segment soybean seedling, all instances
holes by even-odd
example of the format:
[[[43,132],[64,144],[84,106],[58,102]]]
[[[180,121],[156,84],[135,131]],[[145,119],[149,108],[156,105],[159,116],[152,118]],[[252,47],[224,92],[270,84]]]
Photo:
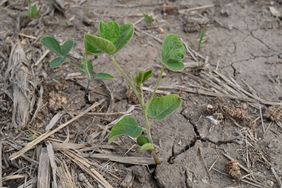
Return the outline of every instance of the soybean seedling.
[[[134,33],[134,28],[132,24],[124,24],[120,25],[114,21],[105,22],[101,21],[99,25],[99,31],[95,36],[89,33],[85,34],[84,39],[85,50],[87,54],[97,55],[103,53],[107,54],[110,58],[113,65],[117,71],[127,83],[134,93],[135,94],[142,109],[144,122],[144,126],[140,126],[138,122],[133,116],[129,115],[124,117],[112,127],[109,137],[109,143],[112,143],[116,139],[122,136],[128,136],[134,139],[138,143],[140,152],[151,152],[156,164],[160,164],[160,159],[156,151],[156,147],[153,143],[151,134],[152,120],[158,121],[162,121],[175,111],[181,106],[181,101],[180,97],[174,94],[158,97],[155,95],[160,83],[164,69],[167,69],[173,71],[182,71],[184,67],[183,61],[185,53],[185,48],[178,36],[172,34],[167,36],[166,37],[162,45],[162,61],[161,59],[162,68],[155,85],[154,90],[148,100],[146,100],[141,86],[152,76],[153,71],[141,71],[137,73],[132,77],[124,70],[116,60],[115,56],[131,39]]]
[[[116,123],[112,128],[109,135],[108,142],[110,143],[122,136],[128,136],[134,139],[139,146],[139,150],[143,153],[148,152],[152,154],[156,164],[160,164],[160,159],[156,151],[156,147],[153,142],[151,134],[152,124],[153,121],[162,121],[178,109],[181,105],[181,100],[179,96],[173,94],[157,97],[156,92],[160,84],[163,73],[165,69],[172,71],[182,71],[184,68],[183,60],[185,55],[185,47],[178,36],[171,34],[166,36],[162,45],[161,54],[161,63],[162,67],[154,87],[153,91],[147,100],[146,99],[142,89],[143,84],[153,75],[153,71],[151,70],[137,72],[135,75],[131,76],[120,66],[115,57],[118,52],[129,42],[134,34],[134,28],[132,24],[119,24],[114,21],[105,22],[101,21],[99,24],[98,34],[92,34],[88,33],[84,35],[84,47],[85,53],[83,59],[80,60],[80,68],[91,76],[93,73],[93,67],[91,63],[87,58],[92,55],[96,55],[107,54],[111,60],[113,66],[126,82],[137,98],[142,110],[143,120],[144,125],[140,126],[139,122],[134,117],[130,115],[125,116]],[[46,37],[42,39],[42,44],[59,57],[50,62],[51,67],[57,67],[62,64],[63,64],[70,50],[71,42],[66,41],[62,46],[53,37]],[[96,79],[104,79],[110,76],[109,75],[101,72],[99,77],[96,73]],[[68,46],[68,48],[63,46]]]
[[[72,40],[69,40],[65,41],[61,46],[57,39],[51,36],[46,36],[41,39],[41,43],[48,49],[56,55],[56,56],[49,64],[51,68],[57,68],[66,62],[67,57],[68,57],[70,52],[76,43]],[[74,63],[71,61],[68,62],[77,67],[81,70],[80,71],[87,76],[89,80],[93,79],[100,80],[108,80],[113,78],[110,74],[104,73],[94,73],[93,66],[93,65],[90,60],[87,60],[86,58],[83,58],[79,59],[80,64]]]

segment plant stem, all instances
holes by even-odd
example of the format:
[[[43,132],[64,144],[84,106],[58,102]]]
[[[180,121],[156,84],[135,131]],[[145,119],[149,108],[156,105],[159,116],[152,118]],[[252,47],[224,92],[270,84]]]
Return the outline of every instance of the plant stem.
[[[149,100],[147,104],[144,105],[143,111],[145,122],[145,126],[147,135],[150,142],[153,143],[153,141],[151,135],[151,123],[148,117],[148,106],[155,96],[157,90],[160,84],[161,79],[164,71],[164,69],[162,66],[161,71],[157,79],[152,95],[151,95]],[[161,162],[158,153],[157,154],[156,149],[154,149],[151,153],[151,154],[153,157],[156,164],[157,165],[159,165]],[[142,88],[141,89],[142,91]]]
[[[145,105],[140,102],[142,101],[141,98],[140,93],[138,92],[134,83],[128,76],[124,71],[116,60],[113,56],[110,56],[113,64],[118,72],[126,81],[131,88],[138,99],[138,100],[140,103],[142,107],[143,108],[142,104],[143,105]]]
[[[160,85],[160,83],[162,76],[164,72],[164,67],[162,67],[160,73],[158,77],[153,91],[149,100],[149,104],[155,96],[157,90]]]
[[[151,123],[148,117],[148,113],[147,108],[148,110],[148,105],[145,103],[143,90],[141,86],[139,91],[135,84],[125,72],[113,56],[110,56],[113,64],[120,75],[125,79],[128,84],[132,89],[134,93],[137,97],[142,109],[144,118],[145,120],[145,131],[147,135],[150,142],[150,143],[154,143],[153,142],[151,134]],[[161,163],[160,159],[156,151],[156,149],[155,148],[152,152],[151,150],[151,155],[152,155],[156,164],[157,165]],[[151,100],[153,99],[154,95],[154,94],[159,86],[161,78],[161,76],[159,76],[153,93],[150,99]],[[164,70],[162,67],[161,74],[162,75]]]

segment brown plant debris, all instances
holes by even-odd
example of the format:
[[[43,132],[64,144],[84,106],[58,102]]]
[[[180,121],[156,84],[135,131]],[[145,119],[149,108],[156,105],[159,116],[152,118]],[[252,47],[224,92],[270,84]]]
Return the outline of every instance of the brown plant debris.
[[[209,104],[206,106],[205,113],[207,113],[209,115],[216,115],[214,116],[218,117],[220,113],[220,115],[221,120],[222,120],[228,117],[232,118],[239,121],[244,121],[249,119],[248,115],[249,116],[247,111],[240,107],[236,107],[228,105],[222,105],[218,104],[214,105]]]
[[[276,122],[282,121],[282,106],[272,106],[267,109],[265,114],[267,118],[269,118],[271,121]]]
[[[234,178],[235,178],[239,179],[241,176],[241,171],[239,165],[239,163],[238,162],[234,160],[230,160],[226,165],[226,168],[229,174],[230,175]]]
[[[12,117],[13,127],[19,127],[27,125],[30,120],[30,113],[35,105],[36,97],[35,92],[38,82],[34,76],[31,72],[30,68],[28,65],[28,60],[25,51],[22,46],[22,44],[18,41],[17,43],[12,45],[12,49],[9,57],[7,69],[5,73],[5,81],[11,85],[11,92],[10,94],[13,101],[13,113]]]
[[[138,104],[138,99],[135,95],[132,89],[128,89],[126,93],[128,103],[131,104]]]
[[[171,3],[166,3],[162,5],[162,13],[171,15],[173,14],[177,14],[178,12],[178,7],[175,5]]]
[[[48,105],[49,108],[56,111],[56,110],[60,109],[65,105],[67,104],[67,98],[61,94],[59,93],[57,93],[53,91],[52,90],[49,94],[49,98]]]

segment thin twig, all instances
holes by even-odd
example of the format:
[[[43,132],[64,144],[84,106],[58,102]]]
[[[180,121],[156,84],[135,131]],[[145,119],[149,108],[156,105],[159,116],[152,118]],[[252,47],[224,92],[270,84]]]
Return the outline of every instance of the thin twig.
[[[19,37],[20,36],[32,39],[36,40],[38,38],[31,35],[28,35],[23,33],[19,33]]]
[[[261,122],[262,127],[263,131],[263,136],[265,134],[266,130],[264,124],[264,122],[262,114],[262,110],[261,105],[259,105],[259,109]]]
[[[35,64],[36,66],[40,64],[45,57],[47,56],[50,51],[48,50],[46,51],[45,51],[43,55],[39,58]]]
[[[87,157],[99,159],[108,160],[121,163],[127,164],[144,165],[151,165],[155,164],[155,162],[153,158],[143,157],[137,157],[129,156],[131,157],[126,156],[122,156],[111,154],[91,154]]]
[[[256,184],[247,180],[243,179],[241,181],[247,184],[249,184],[253,186],[261,188],[265,188],[265,186],[263,185]]]
[[[181,40],[185,47],[188,53],[190,54],[194,61],[198,62],[198,60],[194,54],[190,49],[187,43],[185,42],[181,39]]]
[[[135,30],[150,37],[152,38],[161,44],[162,42],[162,40],[155,36],[149,33],[142,30],[136,26],[135,27],[134,26]]]
[[[226,157],[226,158],[230,160],[236,161],[238,160],[236,160],[227,154],[226,153],[222,153],[222,155]],[[248,173],[250,173],[250,169],[249,171],[245,166],[242,165],[238,162],[239,167],[241,168]]]
[[[208,171],[210,171],[214,166],[219,158],[219,156],[217,156],[217,157],[209,168]]]
[[[89,161],[85,158],[72,151],[71,151],[66,150],[61,152],[75,163],[84,171],[90,175],[90,176],[96,180],[102,185],[106,188],[113,188],[109,182],[98,172],[91,166],[91,162]]]
[[[271,170],[275,177],[280,188],[282,188],[282,182],[280,178],[276,172],[276,171],[274,167],[271,167]]]
[[[204,159],[203,155],[202,154],[201,148],[198,148],[198,151],[200,158],[202,161],[204,165],[206,173],[207,173],[209,180],[210,182],[211,180],[211,176],[208,168],[205,160]]]
[[[86,114],[87,113],[94,108],[98,106],[104,102],[106,100],[104,99],[103,99],[98,102],[95,103],[80,114],[68,121],[67,122],[62,124],[55,129],[49,132],[47,132],[41,135],[31,142],[29,143],[23,148],[19,151],[14,153],[10,156],[9,157],[10,160],[13,160],[19,157],[28,151],[36,146],[36,145],[44,140],[55,133],[67,126],[71,123],[75,121]]]
[[[180,14],[184,14],[192,11],[199,10],[203,9],[212,8],[216,5],[212,4],[209,4],[211,5],[205,5],[191,8],[179,10],[179,11]]]

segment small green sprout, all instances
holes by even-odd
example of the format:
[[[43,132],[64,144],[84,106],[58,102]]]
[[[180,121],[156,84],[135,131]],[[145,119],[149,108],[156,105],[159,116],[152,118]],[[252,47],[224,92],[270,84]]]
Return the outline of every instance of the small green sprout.
[[[159,74],[152,93],[147,99],[142,91],[143,84],[151,78],[153,74],[153,70],[141,71],[132,76],[125,71],[116,60],[115,55],[130,41],[134,34],[134,28],[132,24],[124,24],[120,25],[114,21],[105,22],[101,21],[99,25],[98,34],[92,34],[88,33],[84,35],[84,47],[85,53],[84,57],[80,62],[80,68],[83,73],[89,77],[93,78],[93,64],[86,58],[91,55],[96,55],[107,54],[111,60],[113,66],[126,82],[137,98],[142,110],[144,125],[141,126],[139,122],[133,116],[129,115],[125,116],[116,123],[112,128],[110,132],[108,142],[110,143],[122,136],[128,136],[134,139],[138,145],[140,153],[149,152],[154,159],[156,164],[160,164],[160,159],[156,151],[156,147],[153,142],[151,134],[152,124],[153,120],[159,122],[167,118],[179,108],[180,108],[182,102],[179,96],[172,94],[156,97],[156,92],[160,84],[163,73],[165,69],[178,72],[183,70],[184,68],[183,60],[186,52],[185,47],[178,36],[171,34],[166,36],[162,45],[161,54],[161,64],[162,66],[160,74]],[[67,50],[63,50],[65,42],[62,46],[53,37],[44,37],[41,41],[43,45],[56,54],[58,57],[51,62],[51,67],[57,67],[62,64],[73,45],[69,44],[69,48]],[[94,78],[99,79],[112,79],[111,75],[104,73],[99,73],[94,75]]]
[[[57,57],[53,59],[50,63],[50,67],[53,68],[57,68],[63,64],[71,51],[75,44],[73,40],[69,40],[65,41],[61,46],[58,40],[51,36],[46,36],[41,39],[41,43],[48,49],[55,54],[56,54]],[[85,58],[81,58],[80,61],[79,65],[77,64],[72,64],[78,66],[82,74],[86,75],[86,76],[90,82],[91,79],[102,80],[109,80],[113,79],[113,76],[109,74],[105,73],[94,73],[93,66],[93,65],[90,61]]]
[[[39,10],[36,4],[32,4],[31,1],[29,1],[28,6],[28,11],[27,9],[26,15],[29,19],[33,19],[39,16]]]
[[[198,45],[198,50],[200,51],[206,41],[206,30],[204,29],[199,32],[198,41],[199,42]]]
[[[152,26],[153,20],[154,22],[153,16],[149,15],[150,14],[143,13],[143,18],[146,24],[146,26]]]

